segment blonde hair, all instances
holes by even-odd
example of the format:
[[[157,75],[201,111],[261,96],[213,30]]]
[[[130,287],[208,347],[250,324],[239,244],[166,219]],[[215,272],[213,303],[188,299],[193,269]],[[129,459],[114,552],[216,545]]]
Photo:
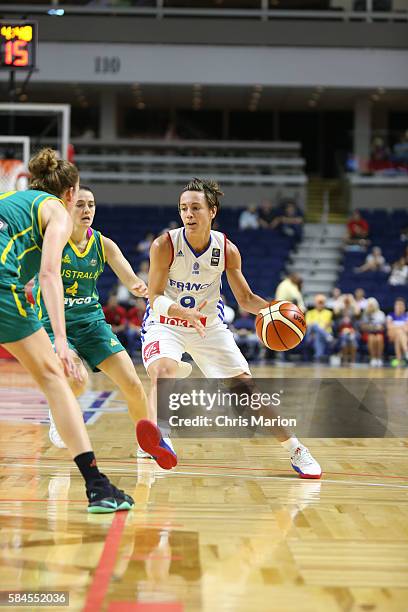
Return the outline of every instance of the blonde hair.
[[[56,151],[50,148],[44,148],[30,159],[28,167],[31,177],[29,187],[33,189],[41,190],[61,198],[65,191],[75,186],[79,179],[79,173],[77,168],[70,162],[58,158]]]

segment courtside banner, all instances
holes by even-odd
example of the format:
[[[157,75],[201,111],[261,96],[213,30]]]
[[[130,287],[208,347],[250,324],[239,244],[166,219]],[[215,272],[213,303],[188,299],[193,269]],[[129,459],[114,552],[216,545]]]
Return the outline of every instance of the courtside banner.
[[[244,437],[275,436],[285,431],[299,436],[313,438],[359,438],[408,437],[408,379],[331,378],[313,379],[277,378],[259,379],[203,379],[189,378],[184,380],[170,379],[160,379],[158,385],[158,420],[160,426],[170,430],[173,437]]]

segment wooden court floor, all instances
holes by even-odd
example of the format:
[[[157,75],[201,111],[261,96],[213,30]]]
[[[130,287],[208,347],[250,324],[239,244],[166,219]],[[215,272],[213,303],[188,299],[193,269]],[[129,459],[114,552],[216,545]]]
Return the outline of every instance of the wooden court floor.
[[[180,463],[174,471],[164,472],[149,460],[136,460],[133,428],[119,396],[102,374],[92,376],[92,387],[82,401],[100,467],[135,497],[136,506],[132,512],[109,515],[88,515],[81,479],[65,451],[53,448],[48,441],[47,406],[30,379],[16,363],[0,362],[0,590],[69,591],[69,610],[124,612],[219,612],[267,612],[408,611],[408,439],[318,439],[306,441],[323,466],[324,475],[321,481],[304,481],[297,478],[279,445],[267,439],[217,440],[190,439],[176,440]],[[407,376],[408,370],[382,370],[370,371],[315,369],[282,368],[254,368],[255,376]],[[41,610],[33,604],[25,609]]]

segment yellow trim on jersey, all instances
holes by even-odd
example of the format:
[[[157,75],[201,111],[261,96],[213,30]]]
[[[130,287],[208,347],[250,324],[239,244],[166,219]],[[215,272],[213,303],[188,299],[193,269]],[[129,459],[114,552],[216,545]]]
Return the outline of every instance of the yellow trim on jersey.
[[[17,192],[15,191],[10,191],[8,192],[7,192],[0,194],[0,200],[4,199],[14,194],[15,193]]]
[[[27,249],[17,257],[18,260],[22,259],[27,253],[33,250],[37,249],[41,251],[41,249],[35,243],[35,245]]]
[[[100,239],[102,250],[103,258],[103,262],[106,263],[107,261],[106,257],[104,244],[103,240],[103,236],[100,232]]]
[[[17,308],[20,315],[24,317],[27,317],[27,313],[24,309],[18,296],[16,290],[16,285],[11,285],[11,289]]]
[[[44,198],[40,203],[38,207],[37,214],[37,219],[39,231],[42,238],[43,238],[43,230],[41,220],[41,210],[43,205],[46,200],[54,200],[60,202],[63,206],[65,209],[65,206],[62,200],[54,196],[46,195],[48,196],[44,196]],[[36,197],[32,203],[32,207],[33,207],[38,198],[42,197],[43,195],[42,193],[41,195]]]
[[[41,320],[43,315],[41,303],[41,287],[39,286],[37,291],[36,302],[38,306],[39,310],[38,311],[38,319]]]
[[[32,226],[31,226],[27,228],[26,228],[17,234],[14,235],[10,240],[4,249],[0,258],[1,264],[5,264],[8,255],[14,243],[17,239],[31,230],[32,230]]]
[[[104,265],[106,263],[106,259],[103,241],[103,237],[101,233],[99,231],[99,241],[101,244],[101,250],[98,246],[98,241],[95,237],[95,244],[98,256],[100,258],[101,262]],[[95,235],[97,235],[95,232],[94,230]]]
[[[68,243],[74,252],[76,256],[80,258],[84,258],[89,252],[95,240],[95,237],[93,232],[87,244],[85,251],[82,254],[77,247],[69,238]]]

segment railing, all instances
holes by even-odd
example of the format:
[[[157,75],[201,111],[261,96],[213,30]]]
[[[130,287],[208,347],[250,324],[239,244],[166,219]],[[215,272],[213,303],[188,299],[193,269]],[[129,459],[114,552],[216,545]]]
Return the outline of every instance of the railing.
[[[366,10],[353,10],[354,4],[352,0],[335,0],[330,8],[326,10],[310,10],[306,8],[299,10],[282,10],[269,8],[268,0],[254,0],[254,8],[216,8],[172,7],[160,0],[152,0],[152,6],[118,6],[117,2],[107,7],[107,2],[103,2],[104,6],[98,6],[97,1],[90,3],[86,0],[82,5],[68,2],[52,0],[39,5],[33,5],[16,2],[5,4],[0,4],[0,13],[17,15],[21,13],[26,15],[47,14],[59,16],[68,15],[130,15],[142,17],[153,17],[159,19],[177,17],[200,18],[237,19],[254,19],[263,21],[285,19],[307,19],[327,21],[352,21],[357,20],[369,22],[378,20],[383,21],[408,21],[408,12],[402,4],[402,10],[385,11],[381,10],[373,10],[376,6],[375,0],[366,0]]]
[[[117,141],[84,141],[80,139],[74,141],[76,151],[75,160],[80,169],[82,179],[90,181],[169,183],[184,182],[187,175],[210,175],[226,184],[279,185],[287,184],[296,185],[304,185],[307,181],[304,171],[305,161],[300,155],[300,143],[293,142],[194,141],[138,140],[124,139]]]

